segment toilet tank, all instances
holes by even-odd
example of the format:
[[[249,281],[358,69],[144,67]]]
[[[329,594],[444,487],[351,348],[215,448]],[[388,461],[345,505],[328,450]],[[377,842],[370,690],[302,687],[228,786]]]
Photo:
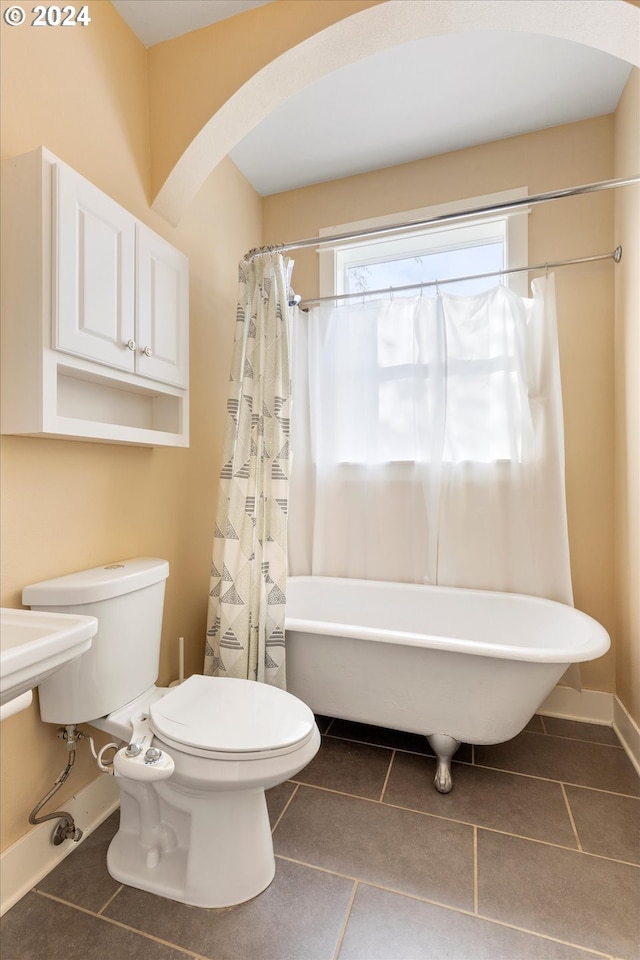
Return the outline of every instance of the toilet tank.
[[[98,621],[98,630],[88,651],[64,667],[39,686],[40,715],[43,721],[66,725],[98,719],[127,704],[154,684],[158,676],[165,582],[169,574],[169,562],[156,558],[136,558],[117,562],[30,585],[23,589],[22,603],[32,609],[95,616]]]

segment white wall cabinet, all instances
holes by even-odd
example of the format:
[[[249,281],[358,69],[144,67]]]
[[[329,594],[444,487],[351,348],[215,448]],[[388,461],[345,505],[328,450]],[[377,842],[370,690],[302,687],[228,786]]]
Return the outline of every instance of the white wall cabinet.
[[[54,163],[51,167],[52,185],[52,256],[56,265],[54,269],[53,326],[55,349],[134,373],[134,351],[127,346],[135,341],[135,220],[128,212],[71,169]]]
[[[22,434],[150,445],[188,446],[188,258],[42,147],[31,153],[3,162],[2,275],[2,433]]]
[[[136,305],[137,327],[137,370],[141,375],[182,387],[188,386],[188,265],[183,254],[142,224],[136,224]]]

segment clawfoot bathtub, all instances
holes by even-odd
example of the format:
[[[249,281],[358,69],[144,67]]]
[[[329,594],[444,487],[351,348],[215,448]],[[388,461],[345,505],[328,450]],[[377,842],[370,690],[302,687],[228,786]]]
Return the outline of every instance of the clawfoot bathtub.
[[[289,577],[287,587],[286,632],[288,690],[305,702],[317,713],[426,735],[439,762],[434,786],[443,794],[452,790],[451,759],[460,743],[485,744],[503,742],[520,733],[570,664],[598,658],[608,650],[610,642],[607,632],[596,620],[567,605],[536,597],[488,591],[324,577]]]

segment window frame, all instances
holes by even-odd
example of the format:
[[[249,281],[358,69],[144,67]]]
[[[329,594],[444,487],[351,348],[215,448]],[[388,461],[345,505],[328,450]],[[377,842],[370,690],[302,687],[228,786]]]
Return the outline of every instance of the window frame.
[[[504,269],[526,265],[528,261],[528,219],[529,207],[520,207],[515,210],[471,217],[460,221],[406,230],[395,236],[370,237],[341,242],[318,248],[320,297],[345,293],[347,269],[351,266],[405,258],[439,250],[454,249],[499,239],[504,243]],[[386,227],[398,222],[424,220],[446,214],[523,199],[529,195],[527,186],[511,190],[392,214],[382,217],[324,227],[319,230],[319,236],[369,229],[380,226]],[[524,271],[505,275],[502,282],[520,296],[528,296],[528,272]],[[387,462],[387,469],[401,477],[414,461],[394,459]],[[343,463],[351,479],[355,479],[364,468],[362,463],[350,460]],[[447,285],[443,284],[442,291],[446,292]]]
[[[465,233],[470,237],[475,232],[489,237],[493,226],[499,225],[505,236],[505,269],[528,265],[528,219],[529,207],[521,207],[516,210],[471,217],[465,220],[426,227],[408,229],[394,236],[370,237],[331,244],[319,248],[319,289],[321,297],[329,297],[345,292],[344,281],[346,266],[400,258],[419,254],[420,250],[427,253],[437,249],[447,250],[446,244],[437,242],[438,234],[452,242],[456,233],[459,241]],[[474,197],[438,205],[398,212],[380,217],[323,227],[318,232],[319,237],[389,226],[398,223],[415,221],[526,198],[529,194],[527,186],[498,193]],[[504,283],[519,296],[528,296],[528,273],[522,272],[504,275]],[[386,252],[394,247],[399,252],[397,256],[389,256]],[[448,249],[455,245],[449,242]],[[409,252],[402,253],[403,248]]]

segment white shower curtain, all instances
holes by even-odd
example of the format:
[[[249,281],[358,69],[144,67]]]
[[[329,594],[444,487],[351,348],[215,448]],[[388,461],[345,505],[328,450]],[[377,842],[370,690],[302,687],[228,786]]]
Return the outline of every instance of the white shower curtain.
[[[427,583],[534,594],[572,604],[564,482],[563,430],[553,277],[534,281],[532,299],[521,298],[502,285],[480,295],[401,298],[317,307],[296,321],[293,331],[293,380],[295,400],[292,430],[293,458],[289,518],[289,572]]]
[[[236,331],[227,404],[227,421],[213,545],[204,673],[257,680],[285,688],[284,627],[287,562],[287,516],[289,473],[290,366],[289,355],[289,280],[293,263],[280,255],[266,252],[240,262]]]

